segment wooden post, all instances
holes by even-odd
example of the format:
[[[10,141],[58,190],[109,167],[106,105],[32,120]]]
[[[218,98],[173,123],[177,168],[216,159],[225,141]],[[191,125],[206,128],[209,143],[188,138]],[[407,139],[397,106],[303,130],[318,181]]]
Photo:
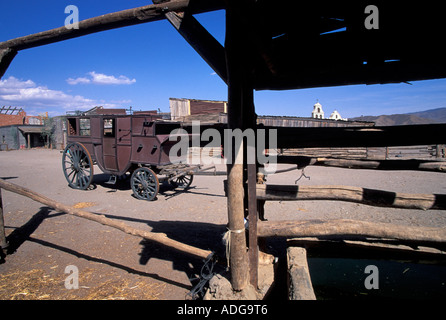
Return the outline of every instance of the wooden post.
[[[0,190],[0,250],[5,250],[8,246],[8,244],[6,240],[6,236],[4,224],[3,206],[2,202],[1,187]]]
[[[226,36],[225,43],[228,84],[228,128],[232,130],[237,129],[245,130],[249,128],[256,128],[251,123],[255,123],[255,117],[253,97],[252,71],[250,55],[249,39],[244,25],[240,19],[238,12],[241,2],[227,1],[226,18]],[[235,146],[231,156],[228,160],[227,170],[228,174],[228,220],[230,236],[230,251],[231,283],[234,290],[239,291],[244,289],[248,283],[248,258],[245,232],[239,232],[245,230],[244,221],[246,209],[249,209],[249,201],[245,201],[245,197],[249,198],[249,191],[245,182],[248,178],[247,153],[247,144],[242,142],[240,146]],[[255,202],[256,196],[252,191],[255,190],[255,173],[252,180],[254,184],[251,190]],[[255,152],[255,146],[251,146],[249,152]],[[251,204],[251,210],[255,210],[255,203]]]
[[[258,286],[258,270],[259,250],[259,246],[257,232],[257,222],[259,217],[257,208],[256,185],[257,175],[256,164],[248,164],[247,170],[248,176],[247,182],[248,196],[248,208],[249,230],[249,246],[248,255],[249,253],[250,284],[257,288]]]

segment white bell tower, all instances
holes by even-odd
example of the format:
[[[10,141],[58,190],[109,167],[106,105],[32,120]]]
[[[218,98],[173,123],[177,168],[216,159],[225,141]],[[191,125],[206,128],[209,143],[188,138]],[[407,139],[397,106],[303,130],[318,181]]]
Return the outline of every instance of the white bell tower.
[[[318,101],[315,105],[314,103],[312,114],[312,118],[320,119],[324,119],[324,111],[322,110],[322,106]]]

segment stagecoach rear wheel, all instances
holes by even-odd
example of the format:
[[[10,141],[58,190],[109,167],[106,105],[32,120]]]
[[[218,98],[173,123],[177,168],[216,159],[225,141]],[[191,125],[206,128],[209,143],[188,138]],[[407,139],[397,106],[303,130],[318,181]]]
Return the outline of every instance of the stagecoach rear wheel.
[[[151,201],[154,200],[158,193],[159,189],[159,181],[157,176],[154,171],[150,169],[145,167],[141,167],[134,171],[131,177],[131,187],[136,198],[143,200]]]
[[[75,189],[85,190],[89,187],[92,182],[93,178],[93,163],[90,155],[87,149],[82,144],[78,143],[69,143],[64,150],[62,160],[62,166],[64,174],[69,186]]]
[[[193,175],[183,175],[171,181],[171,185],[172,185],[176,188],[183,190],[189,188],[193,180]]]

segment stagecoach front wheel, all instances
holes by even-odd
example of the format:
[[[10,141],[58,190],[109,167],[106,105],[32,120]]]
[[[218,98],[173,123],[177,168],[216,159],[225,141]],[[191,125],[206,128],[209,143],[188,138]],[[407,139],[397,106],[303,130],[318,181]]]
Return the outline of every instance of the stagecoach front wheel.
[[[153,200],[157,196],[159,189],[159,181],[156,174],[149,168],[141,167],[134,171],[131,177],[131,187],[136,198],[143,200],[147,200],[149,201]]]
[[[93,179],[93,163],[90,155],[88,151],[82,144],[78,143],[69,143],[63,153],[62,162],[62,166],[65,177],[68,182],[69,186],[76,189],[86,190],[90,185]]]

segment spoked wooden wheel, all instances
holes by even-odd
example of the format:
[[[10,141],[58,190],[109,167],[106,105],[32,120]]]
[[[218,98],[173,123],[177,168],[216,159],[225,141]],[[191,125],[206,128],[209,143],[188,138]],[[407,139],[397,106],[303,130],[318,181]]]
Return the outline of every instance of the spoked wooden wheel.
[[[93,179],[93,163],[90,155],[88,151],[82,144],[78,143],[69,143],[63,153],[62,162],[62,166],[66,180],[67,180],[70,187],[77,189],[86,190],[90,185]]]
[[[193,175],[185,175],[174,179],[174,180],[171,181],[171,184],[176,188],[183,190],[189,188],[193,180]]]
[[[152,201],[157,196],[159,189],[159,181],[156,174],[149,168],[141,167],[134,171],[131,177],[131,186],[134,194],[138,199]]]

